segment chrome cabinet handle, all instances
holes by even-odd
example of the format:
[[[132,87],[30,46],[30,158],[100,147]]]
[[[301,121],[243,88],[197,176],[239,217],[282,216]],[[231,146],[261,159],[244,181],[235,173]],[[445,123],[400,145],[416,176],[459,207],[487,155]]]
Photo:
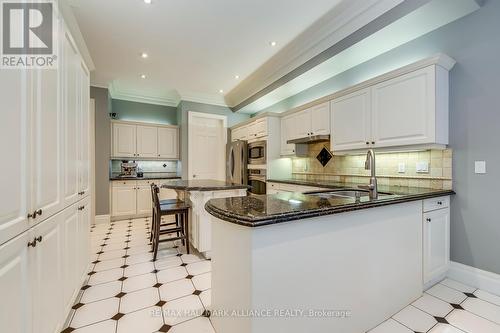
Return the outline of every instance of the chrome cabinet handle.
[[[443,205],[443,202],[442,201],[438,201],[437,204],[439,205]]]
[[[81,206],[77,208],[79,209],[77,210],[81,211],[86,208],[84,207],[86,206]]]
[[[432,221],[431,218],[427,218],[426,220],[427,222],[431,222]]]
[[[37,239],[36,241],[36,237],[33,241],[29,242],[28,242],[27,246],[30,247],[34,247],[32,248],[36,247]]]
[[[36,210],[32,213],[27,215],[28,218],[33,218],[33,219],[37,217],[37,215],[41,216],[43,212],[42,209],[37,209],[39,210]]]

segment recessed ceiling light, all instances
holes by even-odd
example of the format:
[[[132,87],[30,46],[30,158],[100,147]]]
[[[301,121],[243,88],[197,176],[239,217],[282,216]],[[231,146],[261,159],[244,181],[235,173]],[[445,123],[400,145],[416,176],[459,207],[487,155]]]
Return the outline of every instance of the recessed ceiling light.
[[[144,3],[149,4],[153,3],[152,2],[152,0],[144,0]]]
[[[146,79],[147,76],[145,74],[141,74],[141,78],[144,79]]]
[[[235,79],[239,79],[241,77],[239,75],[235,75]]]
[[[225,90],[221,89],[220,88],[219,93],[223,93],[224,91]]]
[[[269,45],[273,47],[277,45],[277,42],[276,41],[272,41],[268,43],[270,44]]]
[[[145,59],[146,58],[148,58],[148,54],[144,52],[142,54],[141,52],[141,57]]]

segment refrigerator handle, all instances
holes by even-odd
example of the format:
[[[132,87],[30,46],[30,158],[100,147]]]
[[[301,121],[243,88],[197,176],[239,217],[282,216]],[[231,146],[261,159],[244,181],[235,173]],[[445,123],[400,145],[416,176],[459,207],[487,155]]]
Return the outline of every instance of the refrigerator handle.
[[[228,162],[228,170],[230,177],[230,182],[233,183],[234,183],[234,148],[231,144],[230,148]]]

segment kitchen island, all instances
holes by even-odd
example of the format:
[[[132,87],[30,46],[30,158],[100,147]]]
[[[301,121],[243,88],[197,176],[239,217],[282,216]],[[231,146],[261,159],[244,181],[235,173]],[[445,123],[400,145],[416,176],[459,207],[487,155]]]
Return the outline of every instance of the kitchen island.
[[[248,186],[245,185],[216,180],[184,180],[178,179],[176,180],[166,180],[161,183],[160,188],[163,189],[176,190],[178,198],[187,202],[191,205],[189,218],[190,228],[190,232],[189,236],[191,245],[207,258],[210,258],[210,254],[212,245],[212,232],[211,217],[204,208],[207,201],[214,198],[241,197],[247,195]]]
[[[359,333],[366,332],[421,296],[426,279],[425,268],[431,266],[436,274],[435,262],[428,263],[424,252],[425,232],[424,217],[429,207],[449,205],[449,196],[453,191],[380,186],[380,197],[371,200],[368,196],[338,197],[292,193],[209,200],[205,209],[213,216],[212,281],[212,320],[218,333],[240,332],[245,333],[270,332],[285,332],[289,333],[310,332],[321,333],[326,332]],[[449,243],[441,248],[445,251]],[[449,224],[449,218],[442,220]]]

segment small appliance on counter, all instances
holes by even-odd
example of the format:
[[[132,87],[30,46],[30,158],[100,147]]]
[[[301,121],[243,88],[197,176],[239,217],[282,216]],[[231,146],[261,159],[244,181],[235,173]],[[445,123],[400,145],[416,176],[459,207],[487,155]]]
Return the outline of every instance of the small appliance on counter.
[[[126,177],[134,178],[138,177],[138,167],[137,163],[133,162],[126,161],[122,161],[121,166],[121,172],[119,176],[121,177],[128,178]]]

